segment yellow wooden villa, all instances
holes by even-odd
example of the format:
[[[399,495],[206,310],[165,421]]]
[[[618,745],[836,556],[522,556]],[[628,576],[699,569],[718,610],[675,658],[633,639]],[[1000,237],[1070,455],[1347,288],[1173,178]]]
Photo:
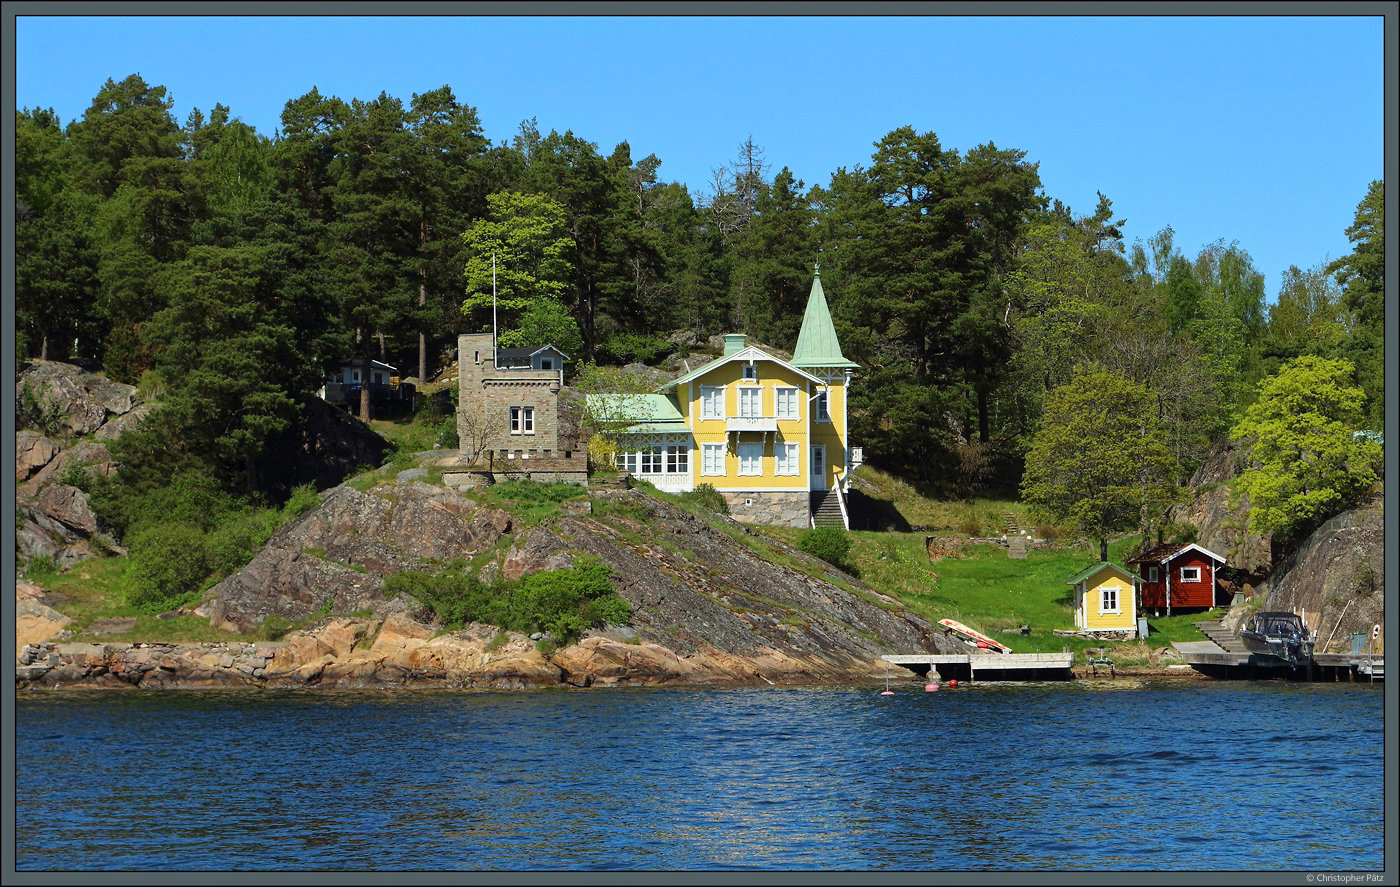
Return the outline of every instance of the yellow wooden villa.
[[[792,359],[788,362],[747,343],[744,334],[726,334],[723,355],[664,385],[654,394],[597,401],[605,409],[626,411],[622,428],[611,435],[618,448],[618,467],[669,492],[686,492],[707,483],[725,496],[732,516],[741,521],[806,527],[826,523],[849,527],[845,498],[850,472],[860,460],[860,450],[849,445],[846,401],[852,372],[859,367],[842,354],[818,274],[813,282]]]

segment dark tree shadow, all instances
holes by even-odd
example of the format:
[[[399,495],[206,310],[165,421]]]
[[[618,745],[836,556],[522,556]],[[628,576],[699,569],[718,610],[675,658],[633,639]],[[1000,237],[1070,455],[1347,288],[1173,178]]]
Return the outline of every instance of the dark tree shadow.
[[[912,532],[912,527],[890,501],[874,498],[856,489],[851,489],[846,497],[851,530],[858,530],[896,532]]]

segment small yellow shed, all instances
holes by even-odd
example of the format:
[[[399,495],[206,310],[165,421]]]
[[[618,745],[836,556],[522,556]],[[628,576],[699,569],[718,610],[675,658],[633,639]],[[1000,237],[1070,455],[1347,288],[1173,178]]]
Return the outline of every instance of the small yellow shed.
[[[1130,632],[1129,637],[1136,637],[1136,578],[1125,569],[1109,562],[1102,562],[1088,568],[1065,582],[1074,586],[1075,622],[1077,630],[1091,632]]]

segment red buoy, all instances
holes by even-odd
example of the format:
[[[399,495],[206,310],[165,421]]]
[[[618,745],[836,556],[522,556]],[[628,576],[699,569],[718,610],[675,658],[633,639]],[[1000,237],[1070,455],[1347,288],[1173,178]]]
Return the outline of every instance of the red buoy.
[[[951,688],[957,686],[957,679],[950,679],[948,682],[948,686]]]

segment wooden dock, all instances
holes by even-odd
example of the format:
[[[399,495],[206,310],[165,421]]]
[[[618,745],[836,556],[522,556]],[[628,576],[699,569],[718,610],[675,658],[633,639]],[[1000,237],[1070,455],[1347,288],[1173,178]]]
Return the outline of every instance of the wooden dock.
[[[1211,640],[1195,642],[1180,642],[1172,645],[1192,668],[1210,677],[1242,679],[1282,678],[1303,681],[1360,681],[1384,679],[1384,656],[1380,655],[1323,653],[1313,655],[1311,667],[1294,667],[1272,657],[1255,655],[1243,650],[1228,650]]]
[[[1072,653],[1013,653],[1009,654],[938,654],[886,655],[881,657],[886,662],[906,668],[922,676],[936,673],[941,679],[972,680],[1064,680],[1072,678]]]

